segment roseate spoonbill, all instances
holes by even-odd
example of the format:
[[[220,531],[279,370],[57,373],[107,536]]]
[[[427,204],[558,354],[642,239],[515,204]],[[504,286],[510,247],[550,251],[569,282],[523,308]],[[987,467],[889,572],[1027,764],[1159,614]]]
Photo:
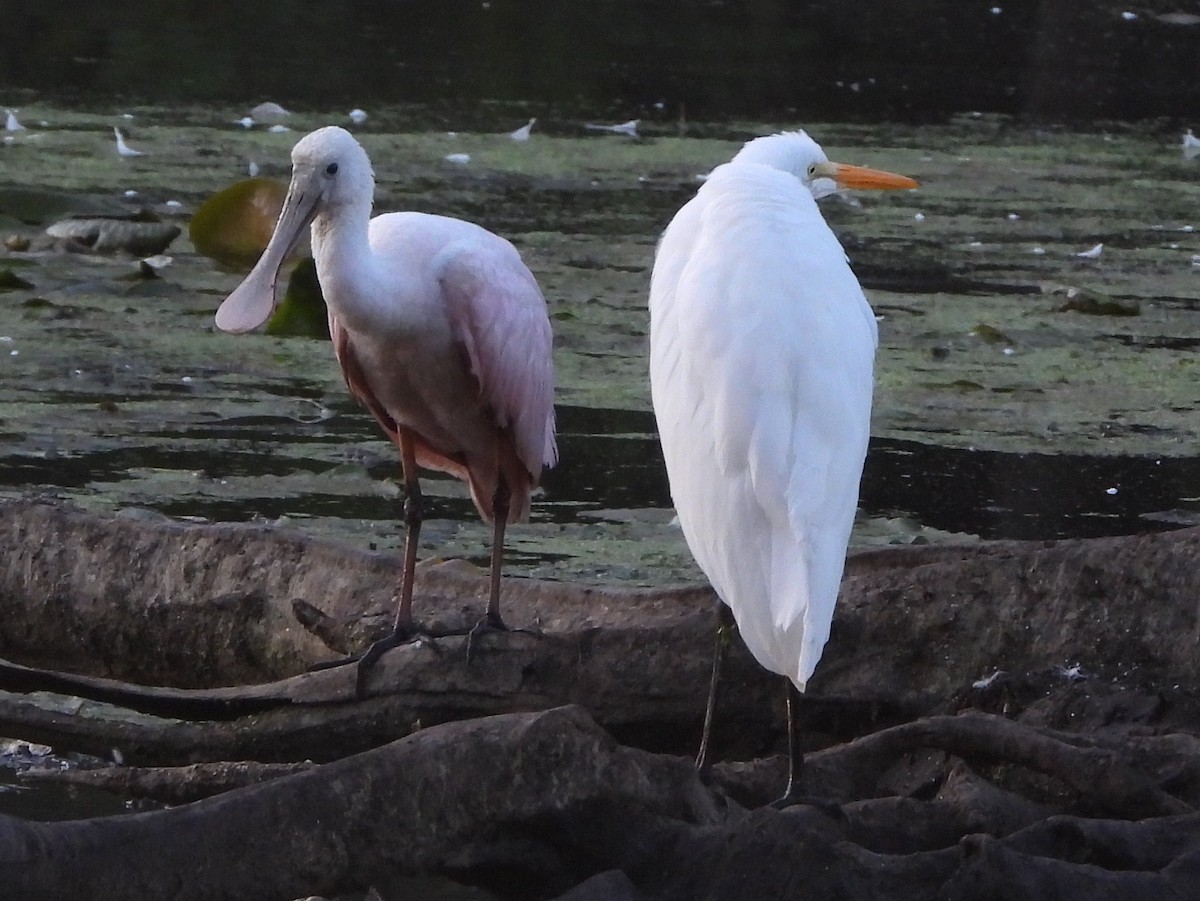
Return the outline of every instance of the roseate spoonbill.
[[[479,515],[493,526],[489,603],[478,628],[505,628],[500,613],[500,580],[506,524],[528,518],[531,494],[544,468],[556,462],[553,398],[552,336],[545,301],[532,274],[511,243],[473,223],[411,211],[370,216],[375,182],[368,155],[348,131],[328,126],[303,137],[292,150],[292,179],[274,233],[256,266],[216,311],[216,325],[224,331],[243,332],[262,324],[274,309],[276,281],[285,257],[309,225],[316,270],[328,308],[331,339],[349,390],[373,415],[399,451],[406,490],[404,566],[392,634],[376,643],[359,660],[359,687],[366,669],[385,651],[415,634],[412,612],[413,577],[423,510],[418,468],[447,472],[467,482]]]
[[[787,677],[790,772],[782,804],[797,800],[803,759],[798,743],[795,693],[804,691],[828,637],[857,502],[858,489],[869,437],[877,324],[839,243],[815,203],[838,185],[862,188],[910,188],[918,185],[904,176],[830,162],[818,144],[800,130],[752,140],[728,163],[717,167],[667,227],[658,247],[650,285],[650,370],[652,397],[675,506],[689,548],[717,592],[720,625],[698,767],[705,772],[719,672],[733,619],[758,663]]]

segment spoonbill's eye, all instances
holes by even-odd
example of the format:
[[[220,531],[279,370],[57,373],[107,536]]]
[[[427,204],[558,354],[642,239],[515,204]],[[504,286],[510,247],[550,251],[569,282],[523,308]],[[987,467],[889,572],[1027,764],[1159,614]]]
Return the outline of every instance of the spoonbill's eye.
[[[326,168],[326,173],[331,176],[336,174],[338,170],[338,164],[335,162],[331,162]]]
[[[817,173],[817,169],[816,164],[813,164],[808,167],[807,173],[810,178],[814,177]]]

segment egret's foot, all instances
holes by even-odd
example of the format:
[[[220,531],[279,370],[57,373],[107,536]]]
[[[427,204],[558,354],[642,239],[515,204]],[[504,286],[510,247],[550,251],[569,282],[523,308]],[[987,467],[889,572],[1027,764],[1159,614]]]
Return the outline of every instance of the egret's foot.
[[[804,805],[816,808],[831,818],[837,820],[845,820],[846,816],[840,804],[831,799],[808,795],[796,790],[788,790],[779,798],[769,804],[772,808],[780,810],[799,805]]]

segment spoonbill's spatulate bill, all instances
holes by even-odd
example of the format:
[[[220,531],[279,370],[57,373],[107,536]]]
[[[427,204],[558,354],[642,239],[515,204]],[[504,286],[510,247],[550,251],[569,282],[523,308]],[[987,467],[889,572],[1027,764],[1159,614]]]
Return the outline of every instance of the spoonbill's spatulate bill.
[[[418,468],[443,471],[466,481],[480,516],[493,526],[490,596],[484,623],[502,629],[499,596],[505,525],[528,517],[531,496],[544,468],[556,462],[553,398],[552,336],[545,301],[533,276],[511,243],[470,222],[409,211],[371,217],[374,177],[366,152],[346,130],[328,126],[303,137],[292,150],[293,175],[282,211],[266,250],[251,272],[220,306],[215,323],[224,331],[243,332],[263,324],[273,311],[278,274],[288,253],[311,223],[311,242],[318,278],[327,304],[333,348],[351,393],[364,404],[399,450],[406,488],[404,565],[393,634],[372,647],[359,661],[359,678],[382,652],[411,636],[413,578],[422,513]]]
[[[730,162],[715,169],[668,226],[657,251],[650,288],[652,396],[674,504],[689,548],[717,592],[724,626],[730,611],[748,648],[763,667],[787,677],[792,768],[784,801],[798,797],[801,756],[796,738],[794,692],[804,690],[828,637],[853,520],[870,429],[876,321],[842,248],[819,211],[816,198],[843,186],[865,188],[912,188],[917,183],[903,176],[830,162],[818,144],[801,131],[751,140]],[[716,688],[725,641],[721,628],[698,767],[705,769]]]

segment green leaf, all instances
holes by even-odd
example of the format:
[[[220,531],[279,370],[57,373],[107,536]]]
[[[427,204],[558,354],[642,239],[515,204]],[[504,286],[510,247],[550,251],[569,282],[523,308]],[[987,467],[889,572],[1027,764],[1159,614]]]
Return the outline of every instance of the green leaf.
[[[265,178],[250,178],[238,182],[210,196],[192,217],[189,227],[189,236],[197,251],[223,265],[237,269],[249,269],[257,260],[269,242],[286,195],[287,185],[277,180]]]
[[[266,334],[329,339],[328,314],[316,273],[315,264],[311,257],[306,257],[296,265],[289,279],[285,295],[268,321],[266,328]]]

